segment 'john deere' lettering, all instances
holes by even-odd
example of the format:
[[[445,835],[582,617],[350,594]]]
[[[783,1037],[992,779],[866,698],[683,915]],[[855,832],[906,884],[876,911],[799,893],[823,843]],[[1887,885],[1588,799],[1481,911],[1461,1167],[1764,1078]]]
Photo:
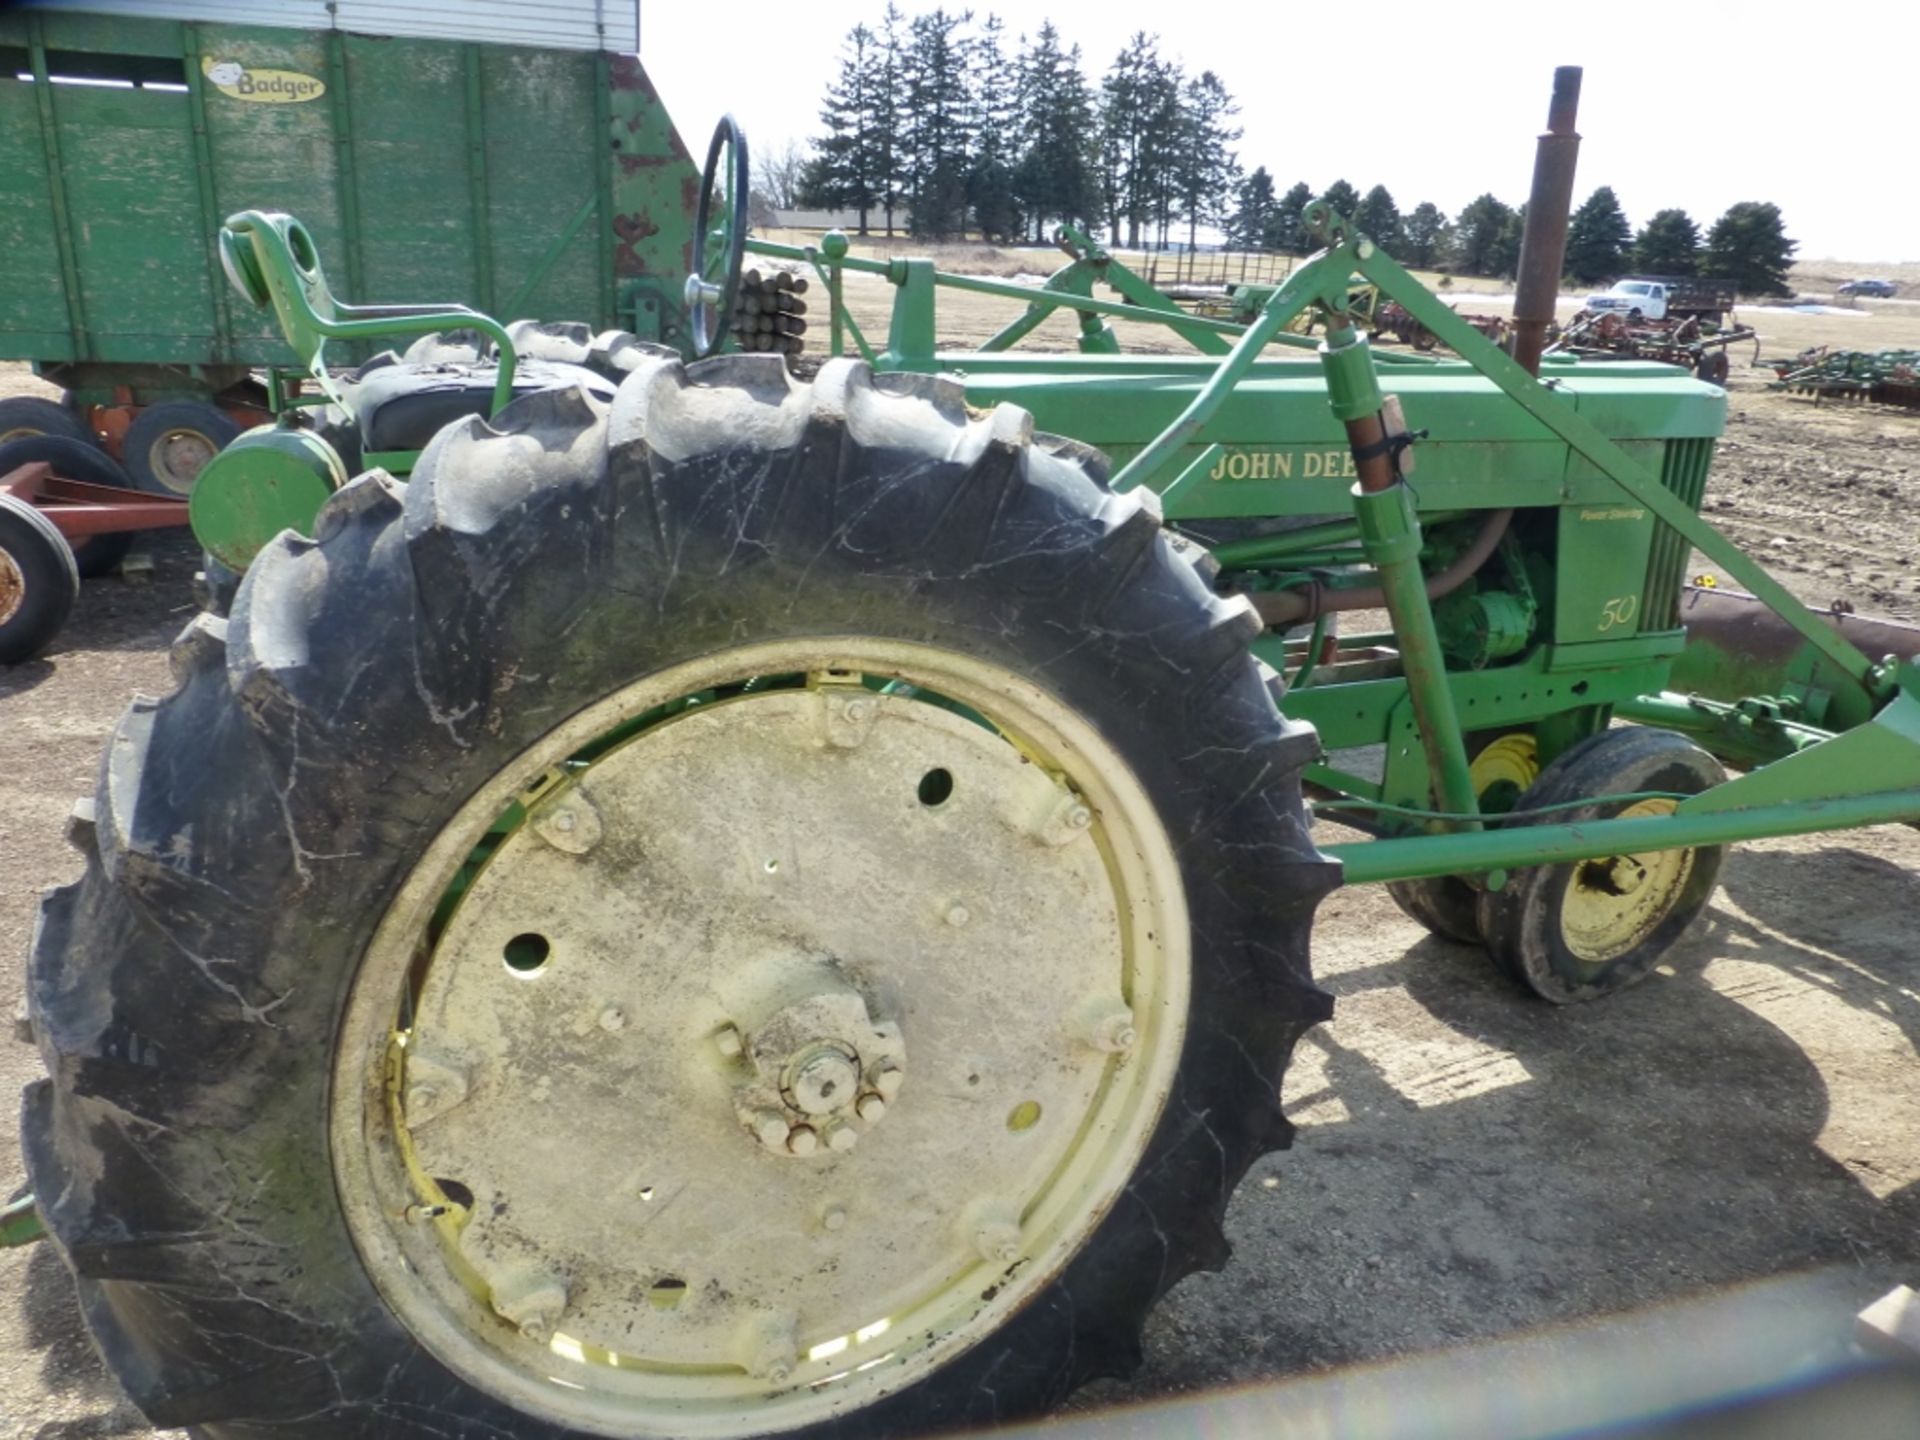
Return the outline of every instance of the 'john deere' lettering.
[[[1350,450],[1337,448],[1300,451],[1263,450],[1256,451],[1222,450],[1207,478],[1214,480],[1286,480],[1298,477],[1305,479],[1321,478],[1342,479],[1355,478],[1356,471]]]

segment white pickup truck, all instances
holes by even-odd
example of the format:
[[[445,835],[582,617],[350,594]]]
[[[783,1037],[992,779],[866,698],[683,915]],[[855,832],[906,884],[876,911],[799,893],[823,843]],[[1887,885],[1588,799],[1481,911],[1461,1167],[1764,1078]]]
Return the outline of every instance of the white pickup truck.
[[[1737,291],[1733,282],[1680,277],[1630,276],[1614,283],[1607,291],[1589,295],[1584,302],[1586,310],[1598,313],[1620,313],[1631,319],[1658,320],[1693,317],[1720,323],[1733,308]]]

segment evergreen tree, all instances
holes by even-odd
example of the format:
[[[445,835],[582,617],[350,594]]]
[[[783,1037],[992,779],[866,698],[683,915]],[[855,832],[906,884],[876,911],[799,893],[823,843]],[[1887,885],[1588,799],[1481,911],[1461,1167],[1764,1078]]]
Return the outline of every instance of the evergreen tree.
[[[921,238],[947,238],[965,231],[970,143],[967,48],[959,32],[970,20],[969,12],[950,12],[941,7],[912,18],[902,59],[900,92],[904,101],[899,132],[899,146],[911,218],[911,233]]]
[[[1082,69],[1079,49],[1062,50],[1058,31],[1045,21],[1023,55],[1019,73],[1023,135],[1027,143],[1015,167],[1014,192],[1037,241],[1044,238],[1049,223],[1063,220],[1086,226],[1099,213],[1101,196],[1088,148],[1093,132],[1094,102]]]
[[[1631,228],[1614,192],[1609,186],[1600,186],[1574,212],[1569,222],[1564,267],[1567,274],[1585,284],[1609,282],[1625,269]]]
[[[1456,220],[1455,243],[1457,264],[1463,273],[1482,275],[1496,275],[1506,272],[1503,263],[1507,253],[1507,237],[1515,224],[1516,213],[1490,193],[1483,193],[1464,208]],[[1518,242],[1517,235],[1511,246],[1517,258]]]
[[[1405,251],[1405,238],[1402,217],[1389,191],[1382,185],[1376,185],[1369,190],[1359,204],[1353,217],[1360,233],[1372,239],[1389,255],[1402,259]]]
[[[1353,218],[1360,205],[1360,197],[1356,188],[1343,179],[1337,179],[1320,198],[1338,215],[1349,220]]]
[[[1664,209],[1655,213],[1634,239],[1633,265],[1644,273],[1685,277],[1695,275],[1699,265],[1700,237],[1697,224],[1682,209]]]
[[[1278,216],[1278,206],[1273,179],[1265,167],[1258,167],[1239,184],[1235,191],[1235,206],[1225,225],[1226,242],[1230,247],[1242,249],[1275,248],[1272,244]]]
[[[1243,131],[1227,123],[1239,108],[1215,73],[1205,70],[1186,85],[1181,95],[1180,154],[1175,157],[1174,178],[1181,210],[1188,222],[1188,248],[1196,245],[1198,225],[1222,220],[1238,173],[1237,157],[1231,147]]]
[[[971,52],[975,147],[966,193],[976,224],[985,239],[1007,241],[1019,234],[1020,222],[1014,189],[1014,169],[1019,131],[1019,91],[1005,51],[1003,21],[990,14]]]
[[[876,182],[875,204],[883,210],[886,234],[891,238],[895,229],[895,209],[900,200],[904,161],[898,135],[906,104],[903,92],[906,43],[905,20],[893,0],[889,0],[875,38],[871,79],[868,88],[872,99],[874,163]]]
[[[1274,219],[1274,225],[1268,240],[1268,247],[1296,254],[1307,254],[1312,244],[1303,229],[1304,211],[1313,199],[1312,190],[1306,182],[1302,181],[1293,185],[1278,202]]]
[[[1409,266],[1421,269],[1434,269],[1443,259],[1443,245],[1450,227],[1443,213],[1431,202],[1422,201],[1403,221],[1403,252],[1399,257]]]
[[[876,77],[876,36],[866,26],[856,24],[844,40],[839,72],[827,92],[820,115],[827,132],[815,140],[816,155],[803,171],[798,189],[801,203],[832,210],[850,208],[858,212],[858,233],[867,234],[870,209],[878,202],[883,184],[878,165],[876,104],[871,88]]]
[[[1699,269],[1700,275],[1734,280],[1741,292],[1750,295],[1791,295],[1787,277],[1798,243],[1785,236],[1783,219],[1777,204],[1742,201],[1732,206],[1710,229]]]
[[[1110,224],[1116,239],[1124,232],[1126,245],[1137,248],[1148,225],[1158,225],[1163,242],[1176,198],[1175,168],[1182,153],[1182,89],[1179,68],[1159,58],[1157,38],[1137,31],[1102,80],[1100,109],[1101,187]]]

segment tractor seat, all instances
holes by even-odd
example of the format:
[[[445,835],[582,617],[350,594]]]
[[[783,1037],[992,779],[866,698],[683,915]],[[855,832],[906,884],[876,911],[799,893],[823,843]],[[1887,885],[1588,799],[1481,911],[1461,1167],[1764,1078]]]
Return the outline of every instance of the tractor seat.
[[[493,401],[498,369],[488,360],[443,360],[425,364],[382,356],[348,377],[341,386],[357,417],[357,439],[362,452],[421,450],[444,425],[470,415],[487,416]],[[580,386],[600,400],[612,401],[617,383],[584,365],[525,357],[516,367],[513,389],[516,397],[536,392]]]

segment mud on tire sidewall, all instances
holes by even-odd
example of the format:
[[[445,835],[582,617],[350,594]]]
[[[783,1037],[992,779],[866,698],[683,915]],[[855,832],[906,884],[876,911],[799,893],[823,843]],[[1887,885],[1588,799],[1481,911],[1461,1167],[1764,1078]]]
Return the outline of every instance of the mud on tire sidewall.
[[[526,1437],[562,1435],[457,1379],[392,1317],[356,1256],[333,1185],[326,1097],[337,1023],[361,955],[390,898],[438,830],[471,794],[567,716],[643,674],[750,640],[853,633],[949,647],[1039,678],[1128,759],[1177,847],[1191,921],[1193,999],[1179,1076],[1133,1181],[1058,1279],[997,1333],[912,1387],[805,1434],[880,1435],[1000,1421],[1053,1404],[1086,1380],[1131,1369],[1146,1308],[1184,1273],[1224,1263],[1223,1208],[1249,1163],[1289,1137],[1276,1094],[1293,1041],[1331,1008],[1306,971],[1310,913],[1335,876],[1306,838],[1297,773],[1316,748],[1310,731],[1283,723],[1247,646],[1258,622],[1212,595],[1136,502],[1116,499],[1001,413],[959,428],[982,447],[955,462],[946,425],[966,413],[957,385],[831,365],[801,402],[777,357],[726,357],[691,369],[656,361],[627,379],[609,417],[580,392],[546,392],[440,434],[405,488],[365,476],[329,501],[311,542],[283,535],[248,572],[229,623],[203,614],[175,646],[177,693],[128,713],[112,743],[93,825],[80,827],[89,873],[45,902],[31,967],[30,1006],[51,1079],[28,1092],[25,1131],[35,1190],[76,1274],[92,1330],[122,1382],[155,1423],[203,1425],[205,1433],[404,1437],[484,1426]],[[795,403],[810,405],[796,443],[741,464],[741,443]],[[883,422],[866,445],[849,438],[860,413]]]

